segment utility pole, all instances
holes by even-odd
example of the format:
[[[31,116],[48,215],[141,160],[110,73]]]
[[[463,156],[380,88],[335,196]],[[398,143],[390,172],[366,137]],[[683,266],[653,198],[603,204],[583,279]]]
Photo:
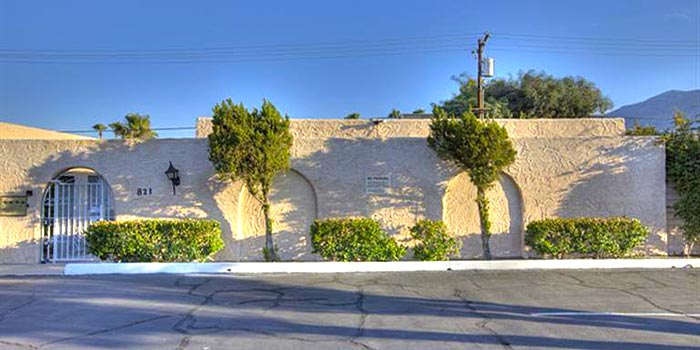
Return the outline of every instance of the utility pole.
[[[479,118],[483,118],[484,113],[485,109],[484,103],[483,76],[483,64],[482,60],[483,52],[484,47],[490,36],[490,35],[487,31],[482,38],[478,39],[477,44],[477,62],[478,70],[477,85],[478,89],[477,94],[477,107],[476,111]]]

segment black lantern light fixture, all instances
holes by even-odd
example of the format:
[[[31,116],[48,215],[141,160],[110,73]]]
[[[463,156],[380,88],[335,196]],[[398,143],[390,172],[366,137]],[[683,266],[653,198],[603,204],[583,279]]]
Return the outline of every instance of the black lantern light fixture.
[[[172,162],[168,162],[170,163],[168,168],[165,172],[165,173],[168,178],[172,183],[173,189],[173,195],[177,194],[176,193],[176,186],[179,186],[180,184],[179,170],[175,168],[172,164]]]

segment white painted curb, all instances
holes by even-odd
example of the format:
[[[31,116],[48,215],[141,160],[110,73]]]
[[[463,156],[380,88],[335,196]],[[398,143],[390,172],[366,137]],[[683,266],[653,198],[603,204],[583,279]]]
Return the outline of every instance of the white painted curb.
[[[525,270],[570,269],[658,269],[692,267],[700,268],[700,258],[684,259],[595,259],[545,260],[504,260],[482,261],[445,261],[429,262],[411,261],[389,262],[279,262],[275,263],[257,262],[181,263],[73,263],[65,265],[64,275],[117,274],[225,274],[236,273],[245,274],[272,273],[332,273],[377,272],[434,271],[461,270]]]

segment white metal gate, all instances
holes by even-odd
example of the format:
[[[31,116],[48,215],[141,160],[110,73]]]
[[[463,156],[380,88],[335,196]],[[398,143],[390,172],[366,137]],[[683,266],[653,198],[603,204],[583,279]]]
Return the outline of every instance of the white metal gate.
[[[50,182],[44,194],[42,213],[42,261],[47,262],[81,261],[96,259],[88,253],[84,232],[91,223],[101,220],[113,220],[110,189],[99,175],[77,176],[62,176],[55,180]]]

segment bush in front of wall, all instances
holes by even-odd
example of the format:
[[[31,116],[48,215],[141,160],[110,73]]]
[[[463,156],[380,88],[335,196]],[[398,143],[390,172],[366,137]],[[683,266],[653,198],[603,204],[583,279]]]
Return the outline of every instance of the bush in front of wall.
[[[180,220],[158,219],[148,220],[116,221],[100,221],[92,224],[86,231],[86,237],[89,253],[103,260],[117,262],[179,262],[202,261],[210,260],[215,253],[222,249],[224,245],[221,235],[221,230],[219,222],[212,220],[184,219]]]
[[[314,253],[320,254],[323,258],[335,261],[397,261],[405,254],[405,249],[383,231],[377,221],[367,218],[339,218],[337,219],[323,219],[315,220],[311,227],[310,232]]]
[[[450,236],[444,223],[442,221],[426,220],[420,221],[410,229],[411,235],[416,242],[413,251],[415,260],[428,261],[438,261],[449,260],[449,256],[458,254],[460,245],[458,241],[454,237]]]
[[[615,257],[620,257],[628,255],[637,247],[644,242],[649,234],[649,229],[638,220],[624,217],[600,218],[561,218],[537,220],[529,223],[526,230],[525,243],[540,255],[562,258],[568,255],[585,256],[598,258]]]

